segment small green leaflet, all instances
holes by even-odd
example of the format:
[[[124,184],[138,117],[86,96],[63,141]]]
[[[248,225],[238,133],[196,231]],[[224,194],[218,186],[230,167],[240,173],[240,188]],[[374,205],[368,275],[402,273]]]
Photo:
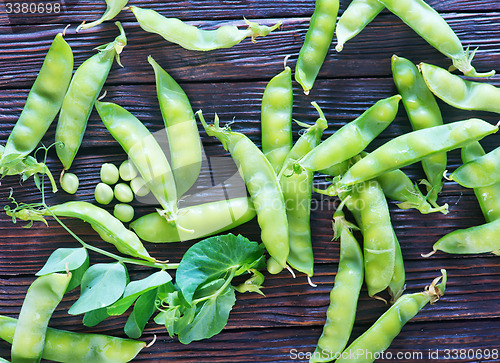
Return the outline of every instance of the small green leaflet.
[[[150,290],[143,294],[138,298],[130,315],[124,327],[124,331],[127,336],[132,339],[136,339],[140,338],[145,327],[147,323],[153,314],[156,310],[155,302],[157,294],[157,288]]]
[[[184,344],[188,344],[194,341],[209,338],[219,333],[227,323],[230,312],[236,300],[234,290],[231,286],[227,286],[223,292],[201,303],[201,307],[194,306],[190,309],[197,309],[196,314],[190,323],[184,326],[178,333],[179,341]]]
[[[172,280],[171,276],[165,271],[159,271],[143,279],[130,282],[126,287],[122,298],[117,301],[107,308],[108,315],[121,315],[130,307],[139,296],[149,291],[167,283]]]
[[[55,272],[62,272],[66,271],[66,267],[70,272],[78,268],[83,265],[88,258],[88,254],[86,249],[82,247],[83,248],[59,248],[52,253],[49,257],[47,261],[40,271],[36,272],[36,276],[40,276],[48,274]]]
[[[82,321],[84,325],[88,327],[92,327],[98,324],[104,320],[109,316],[107,312],[106,308],[101,308],[93,310],[92,310],[85,313]]]
[[[262,261],[263,257],[264,248],[256,242],[252,242],[240,235],[227,234],[208,238],[197,243],[187,250],[181,261],[176,273],[176,282],[188,303],[192,303],[194,293],[199,286],[207,282],[223,277],[231,271],[237,276],[257,265]]]
[[[82,279],[81,286],[81,294],[79,298],[70,308],[68,313],[74,315],[81,314],[93,310],[111,305],[121,297],[125,289],[127,282],[127,272],[125,266],[121,263],[102,264],[102,263],[91,266],[85,273]]]
[[[83,275],[89,267],[89,258],[87,250],[83,248],[60,248],[54,251],[49,257],[42,269],[36,273],[36,276],[40,276],[56,272],[64,272],[67,270],[72,272],[72,277],[66,291],[70,291],[80,285]]]

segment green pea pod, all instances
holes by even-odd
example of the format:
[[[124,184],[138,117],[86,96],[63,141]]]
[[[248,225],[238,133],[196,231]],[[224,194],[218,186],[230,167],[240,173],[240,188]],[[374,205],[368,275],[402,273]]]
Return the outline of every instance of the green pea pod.
[[[134,116],[129,112],[117,104],[100,102],[98,100],[95,104],[97,110],[104,124],[113,137],[118,141],[129,157],[139,172],[153,194],[164,210],[160,212],[170,221],[174,221],[176,217],[177,207],[177,197],[175,181],[173,175],[170,165],[163,151],[154,137],[142,123]]]
[[[151,213],[141,217],[132,222],[130,226],[139,237],[148,242],[160,243],[179,242],[206,237],[212,235],[234,228],[250,220],[255,217],[255,211],[252,203],[250,199],[246,197],[237,198],[192,206],[184,208],[178,210],[177,222],[182,228],[176,226],[169,223],[157,213]]]
[[[73,201],[49,207],[49,211],[45,209],[37,210],[23,209],[15,212],[7,211],[7,214],[22,220],[33,221],[41,221],[47,223],[42,216],[52,216],[78,218],[90,224],[95,231],[98,232],[103,240],[112,244],[121,252],[128,255],[151,261],[156,261],[148,253],[137,236],[123,225],[124,224],[104,209],[90,203],[81,201]]]
[[[451,73],[444,69],[434,65],[424,63],[420,63],[419,68],[428,87],[436,96],[448,104],[456,108],[467,110],[471,110],[486,111],[500,113],[500,89],[490,84],[470,81],[462,78]]]
[[[48,324],[53,312],[61,300],[71,279],[71,273],[65,274],[55,273],[38,277],[31,285],[26,294],[12,340],[12,352],[11,350],[12,363],[21,362],[25,363],[32,362],[40,362],[45,343]]]
[[[307,131],[299,138],[286,157],[283,168],[280,174],[280,183],[285,201],[288,222],[290,251],[287,262],[295,269],[308,275],[309,277],[313,275],[314,267],[314,261],[311,238],[310,216],[312,193],[312,187],[314,176],[314,172],[307,171],[300,174],[294,174],[291,166],[296,160],[301,158],[319,144],[323,132],[327,127],[327,121],[323,113],[317,104],[313,102],[312,104],[318,111],[320,116],[313,126],[303,125],[308,127]]]
[[[346,42],[354,37],[362,31],[385,7],[377,0],[352,0],[347,8],[339,18],[335,32],[337,39],[336,51],[341,52]]]
[[[396,302],[405,290],[406,275],[405,274],[404,262],[400,245],[394,230],[393,229],[396,249],[395,254],[395,262],[393,275],[388,287],[388,291],[391,297],[391,303]]]
[[[56,183],[52,174],[47,166],[43,163],[38,162],[33,156],[27,156],[19,160],[18,158],[12,163],[7,163],[0,166],[0,179],[5,176],[14,175],[21,175],[23,181],[28,179],[29,177],[34,176],[37,178],[36,174],[43,174],[47,175],[52,186],[52,189],[54,193],[58,190]],[[5,149],[1,144],[0,144],[0,161],[2,157]]]
[[[95,102],[107,78],[115,57],[120,66],[119,56],[127,42],[124,30],[120,23],[116,22],[121,34],[112,42],[101,46],[97,48],[99,53],[93,56],[80,65],[76,70],[63,101],[57,125],[55,137],[56,142],[60,143],[56,148],[57,154],[63,165],[65,170],[69,169],[81,144],[86,128],[87,122]]]
[[[148,61],[152,66],[154,70],[156,78],[157,95],[167,134],[171,158],[172,169],[176,183],[178,196],[182,196],[196,181],[199,175],[201,169],[202,159],[201,142],[197,125],[189,100],[183,90],[174,79],[155,62],[153,58],[149,56]]]
[[[339,7],[339,0],[316,0],[314,12],[311,18],[304,42],[300,50],[295,70],[295,79],[302,87],[305,94],[308,94],[312,88],[329,49],[333,38]]]
[[[168,41],[179,45],[187,50],[207,51],[224,48],[229,48],[239,43],[247,37],[251,37],[253,42],[258,36],[265,36],[280,26],[280,22],[271,27],[258,24],[245,19],[245,23],[248,25],[248,29],[239,29],[235,26],[225,25],[213,30],[203,30],[188,24],[176,18],[167,18],[153,10],[131,6],[130,8],[142,29],[148,32],[158,34]]]
[[[448,214],[448,205],[446,204],[437,208],[432,207],[428,202],[426,198],[421,192],[417,185],[415,185],[405,173],[399,169],[398,169],[379,175],[375,180],[380,184],[386,197],[394,200],[398,202],[398,207],[402,209],[407,209],[414,208],[425,214],[436,212],[440,212],[444,214]],[[339,178],[355,163],[369,153],[363,152],[361,154],[343,162],[334,165],[329,168],[320,172],[331,176]],[[336,185],[332,184],[326,191],[326,195],[337,195]]]
[[[288,225],[285,202],[279,181],[271,165],[268,160],[254,143],[243,134],[219,127],[219,120],[217,114],[213,125],[208,125],[199,110],[197,113],[208,135],[217,137],[222,143],[225,149],[229,151],[246,185],[255,208],[259,225],[261,229],[261,238],[269,254],[280,266],[284,269],[289,253],[289,242]]]
[[[399,101],[401,100],[401,95],[396,95],[377,102],[360,116],[353,121],[345,125],[329,137],[298,161],[299,171],[302,169],[313,171],[322,170],[351,158],[363,151],[369,143],[379,135],[394,119],[397,113]]]
[[[448,151],[465,146],[469,142],[476,141],[488,135],[498,131],[498,127],[479,119],[470,119],[415,131],[399,136],[387,142],[354,164],[340,180],[338,184],[339,189],[374,178],[386,172],[394,170],[414,163],[434,154]]]
[[[397,88],[402,97],[402,101],[414,130],[418,130],[434,126],[442,125],[443,121],[440,110],[435,98],[428,88],[423,78],[415,65],[410,60],[393,55],[392,60],[392,68],[393,78]],[[423,181],[427,188],[428,194],[427,199],[434,207],[439,208],[437,204],[438,193],[442,190],[443,184],[443,175],[446,169],[447,163],[447,158],[446,153],[438,153],[422,160],[422,166],[427,177],[427,181]]]
[[[491,222],[485,224],[464,229],[455,230],[441,238],[434,244],[433,248],[434,252],[438,250],[451,254],[469,254],[492,253],[500,256],[500,241],[498,237],[500,234],[500,218]]]
[[[462,44],[460,40],[447,23],[436,11],[423,0],[377,0],[409,26],[426,41],[435,48],[453,61],[453,66],[461,71],[464,75],[472,77],[492,77],[495,73],[494,69],[487,73],[478,73],[471,64],[475,52],[469,53],[469,50],[464,51]]]
[[[0,165],[17,158],[21,159],[33,151],[37,146],[47,131],[52,122],[59,111],[70,82],[73,66],[73,54],[71,49],[64,39],[62,33],[56,34],[56,36],[49,49],[39,73],[31,89],[22,112],[11,133],[6,143],[3,157],[0,161]]]
[[[87,334],[72,332],[50,328],[47,328],[44,348],[43,346],[42,358],[51,361],[66,363],[123,363],[131,361],[147,345],[144,342],[98,334]],[[0,315],[0,338],[10,343],[12,343],[15,330],[18,323],[16,319]]]
[[[474,188],[491,186],[500,182],[500,147],[497,147],[496,149],[474,160],[464,164],[457,169],[450,175],[449,179],[454,181],[463,186],[469,188]]]
[[[292,117],[293,95],[291,73],[291,69],[285,66],[285,70],[272,78],[266,87],[262,98],[261,117],[262,151],[268,159],[276,172],[279,173],[288,154],[292,147]]]
[[[341,358],[336,361],[341,363],[354,361],[358,363],[373,362],[377,354],[387,349],[406,323],[418,313],[428,303],[434,304],[444,294],[446,283],[446,270],[441,270],[443,276],[435,279],[423,292],[403,295],[364,333],[346,348],[342,354]],[[442,277],[443,281],[440,285],[436,285]]]
[[[85,30],[98,25],[105,21],[113,19],[117,15],[118,15],[123,8],[128,4],[128,0],[106,0],[107,7],[103,15],[98,19],[92,22],[88,23],[87,24],[85,20],[80,26],[77,27],[77,33],[81,29]]]
[[[500,182],[490,186],[474,188],[474,192],[478,201],[483,214],[487,222],[491,222],[500,218]],[[463,162],[466,163],[474,160],[485,155],[485,153],[479,142],[474,142],[463,147],[461,153]]]
[[[396,260],[396,246],[398,242],[395,236],[390,217],[389,210],[385,196],[378,182],[374,180],[371,180],[358,185],[348,194],[351,198],[346,204],[358,221],[363,237],[363,248],[365,271],[365,280],[368,290],[369,296],[373,296],[389,287],[394,275]]]
[[[326,315],[326,320],[315,350],[310,359],[310,363],[317,362],[329,362],[345,348],[349,339],[354,324],[358,299],[360,291],[362,286],[364,273],[363,268],[363,257],[360,246],[350,230],[355,226],[346,221],[340,205],[334,215],[334,238],[340,238],[340,254],[337,273],[335,277],[334,286],[330,293],[330,303]]]

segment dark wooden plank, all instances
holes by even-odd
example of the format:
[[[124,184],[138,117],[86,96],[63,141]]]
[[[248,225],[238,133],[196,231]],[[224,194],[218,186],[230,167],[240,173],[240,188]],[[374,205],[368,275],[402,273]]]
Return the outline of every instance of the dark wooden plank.
[[[176,17],[186,20],[193,20],[193,12],[196,12],[196,19],[203,20],[234,19],[264,17],[270,18],[278,16],[291,18],[292,17],[310,16],[314,9],[314,1],[307,0],[271,1],[256,0],[242,1],[233,1],[229,4],[217,1],[209,2],[202,0],[179,1],[167,0],[159,3],[148,0],[129,1],[129,5],[152,8],[164,15],[170,17]],[[0,26],[16,26],[28,24],[39,24],[43,18],[43,24],[56,23],[69,23],[80,24],[84,19],[88,22],[99,18],[106,8],[104,1],[94,0],[63,0],[51,2],[55,4],[60,4],[60,11],[53,10],[48,14],[48,9],[43,12],[27,9],[24,14],[22,8],[19,14],[14,13],[15,7],[8,7],[4,4],[0,4]],[[441,13],[450,12],[458,12],[491,11],[500,10],[500,6],[496,3],[492,3],[485,0],[472,1],[458,0],[449,0],[443,1],[431,0],[426,2]],[[122,11],[116,19],[122,21],[133,21],[135,17],[128,11]],[[340,14],[347,7],[350,1],[341,1]],[[5,1],[5,3],[15,3],[15,1]]]
[[[248,39],[233,48],[208,52],[198,52],[188,51],[165,41],[160,36],[144,32],[136,23],[124,23],[129,42],[122,55],[123,68],[115,67],[109,78],[109,84],[140,83],[153,83],[153,74],[146,58],[150,54],[179,81],[228,80],[269,79],[282,69],[283,57],[291,55],[289,62],[293,67],[309,23],[307,18],[285,19],[282,28],[253,44]],[[448,66],[450,62],[393,15],[386,14],[379,17],[357,37],[347,45],[342,53],[335,53],[333,44],[320,73],[319,78],[390,76],[390,57],[396,53],[417,62],[423,61]],[[5,70],[0,77],[0,87],[29,87],[38,73],[45,54],[55,34],[63,30],[64,25],[39,26],[34,34],[32,26],[18,26],[13,34],[0,32],[0,52],[5,55],[0,60],[0,66]],[[479,47],[474,63],[478,70],[490,70],[500,63],[500,48],[499,44],[500,32],[494,25],[500,21],[500,15],[496,12],[487,15],[472,13],[468,14],[449,14],[444,17],[460,36],[464,46]],[[67,40],[75,52],[75,66],[94,54],[93,47],[113,40],[117,33],[116,27],[110,23],[77,35],[72,28],[68,30]],[[214,27],[216,22],[198,22],[203,26]],[[264,19],[262,23],[273,24],[279,19]],[[234,24],[242,25],[244,21],[235,21]]]

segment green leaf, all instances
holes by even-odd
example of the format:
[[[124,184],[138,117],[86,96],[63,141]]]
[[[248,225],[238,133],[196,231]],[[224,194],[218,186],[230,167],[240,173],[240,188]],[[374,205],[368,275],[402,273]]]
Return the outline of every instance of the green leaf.
[[[168,273],[164,271],[159,271],[143,279],[135,281],[130,282],[127,286],[124,293],[122,298],[117,301],[107,308],[109,315],[120,315],[124,313],[134,302],[140,295],[144,293],[154,289],[171,281],[172,279]]]
[[[179,341],[184,344],[188,344],[195,341],[209,338],[219,333],[227,323],[230,312],[236,300],[234,290],[231,286],[227,286],[221,294],[199,303],[202,304],[200,308],[196,307],[196,314],[190,323],[184,326],[178,333]]]
[[[157,288],[146,292],[139,297],[134,305],[133,310],[126,322],[124,329],[125,334],[132,339],[136,339],[140,338],[147,323],[153,314],[156,310],[155,302],[157,294]]]
[[[211,237],[201,241],[192,246],[185,254],[182,259],[176,273],[176,282],[188,303],[192,303],[194,293],[199,286],[205,283],[225,276],[229,273],[233,271],[235,276],[239,275],[258,264],[262,259],[264,248],[256,242],[252,242],[240,235],[227,234],[227,235]]]
[[[86,249],[82,247],[83,248],[59,248],[52,253],[49,257],[47,261],[40,271],[36,272],[36,276],[40,276],[45,275],[56,272],[65,272],[67,268],[69,271],[73,271],[83,265],[88,258],[88,254]]]
[[[73,315],[80,314],[93,310],[111,305],[121,297],[125,289],[127,282],[127,272],[125,266],[121,263],[114,263],[112,264],[97,264],[90,267],[85,273],[82,279],[81,288],[81,296],[70,308],[68,313]]]
[[[107,312],[106,308],[100,308],[98,309],[89,311],[84,314],[83,320],[83,324],[88,327],[92,327],[98,324],[110,316]]]
[[[40,276],[56,272],[65,272],[67,270],[72,272],[72,277],[66,291],[70,291],[80,285],[83,276],[89,265],[89,258],[87,250],[83,248],[60,248],[54,251],[49,257],[42,269],[36,273],[36,276]]]
[[[181,309],[177,306],[172,308],[171,308],[164,312],[164,320],[163,325],[165,325],[165,327],[170,337],[174,336],[176,332],[175,329],[179,320],[181,315],[180,310]]]
[[[85,273],[89,267],[89,259],[88,254],[86,259],[82,265],[76,269],[71,271],[72,273],[72,277],[66,291],[70,291],[79,286],[80,286],[83,277]]]

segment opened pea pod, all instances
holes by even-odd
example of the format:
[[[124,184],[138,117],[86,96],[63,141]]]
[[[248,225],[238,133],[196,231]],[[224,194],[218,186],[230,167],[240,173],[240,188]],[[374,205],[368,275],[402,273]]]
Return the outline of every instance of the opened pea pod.
[[[258,36],[265,36],[280,26],[281,21],[270,27],[246,20],[247,29],[238,29],[238,27],[230,25],[224,25],[214,30],[204,30],[188,24],[176,18],[167,18],[155,11],[150,9],[142,8],[135,6],[130,7],[142,29],[148,32],[158,34],[168,41],[175,43],[188,50],[207,51],[224,48],[229,48],[239,43],[248,37],[251,37],[253,42]]]
[[[57,154],[63,165],[65,170],[69,169],[81,144],[89,117],[95,102],[106,80],[112,65],[114,58],[121,65],[119,56],[127,42],[124,30],[120,23],[115,22],[120,31],[120,35],[112,42],[101,46],[97,48],[99,52],[81,64],[75,72],[63,101],[57,125],[55,139],[58,144],[56,148]]]

